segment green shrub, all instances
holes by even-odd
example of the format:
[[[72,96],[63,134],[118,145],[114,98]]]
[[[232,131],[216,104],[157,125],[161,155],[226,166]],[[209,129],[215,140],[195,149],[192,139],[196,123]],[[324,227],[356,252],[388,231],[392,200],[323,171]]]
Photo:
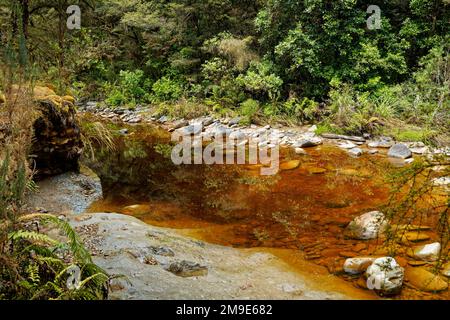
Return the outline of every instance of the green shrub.
[[[240,114],[244,117],[243,122],[247,124],[250,124],[258,112],[260,108],[260,105],[258,101],[252,99],[248,99],[246,100],[240,104]]]
[[[184,87],[181,81],[169,78],[170,77],[163,77],[157,81],[153,84],[152,89],[151,102],[156,103],[166,101],[175,101],[181,98],[184,91]]]
[[[115,106],[127,105],[132,106],[136,105],[138,103],[143,103],[148,101],[148,93],[151,82],[144,77],[144,71],[137,69],[133,71],[128,71],[124,70],[120,71],[119,76],[118,83],[113,85],[109,83],[104,83],[104,90],[107,94],[106,101],[108,105]]]
[[[262,98],[268,98],[273,101],[277,100],[280,96],[280,92],[283,82],[273,71],[273,65],[266,61],[262,62],[256,62],[251,63],[250,67],[245,75],[239,75],[237,79],[237,83],[247,90],[253,94]]]

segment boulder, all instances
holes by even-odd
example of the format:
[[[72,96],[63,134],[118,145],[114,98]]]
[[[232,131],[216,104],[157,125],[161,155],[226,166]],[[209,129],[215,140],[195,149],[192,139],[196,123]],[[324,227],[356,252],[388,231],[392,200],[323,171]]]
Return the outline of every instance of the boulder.
[[[377,238],[381,233],[385,231],[387,224],[384,214],[378,211],[371,211],[355,218],[354,220],[350,222],[346,229],[346,235],[351,238],[358,239],[366,240],[373,239]]]
[[[404,269],[398,264],[394,258],[390,257],[384,257],[376,259],[368,268],[366,272],[367,280],[367,287],[372,290],[382,295],[393,295],[398,294],[401,290],[403,282],[404,276]]]
[[[345,262],[343,267],[345,272],[351,274],[357,274],[364,273],[367,269],[376,259],[377,258],[371,257],[355,257],[351,258],[347,258]]]
[[[300,161],[298,160],[290,160],[292,161],[287,161],[280,164],[280,169],[283,170],[292,170],[298,168],[300,165]]]
[[[411,257],[419,260],[430,261],[434,261],[438,260],[441,247],[440,243],[436,242],[435,243],[429,244],[424,245],[415,247],[407,251],[407,254]]]
[[[39,115],[33,126],[35,139],[33,141],[31,152],[34,158],[37,171],[36,178],[60,174],[69,171],[79,171],[79,165],[78,161],[83,149],[80,126],[76,117],[76,112],[72,99],[62,98],[54,94],[53,90],[39,87],[35,88],[35,98]],[[48,92],[53,94],[46,96]]]
[[[416,268],[412,267],[408,267],[406,270],[405,275],[410,284],[423,291],[432,292],[445,291],[448,287],[448,282],[443,279],[439,276],[434,274],[422,267],[418,267]]]
[[[390,148],[388,152],[388,156],[394,158],[406,159],[411,157],[412,155],[412,153],[410,149],[405,145],[401,143],[397,143]]]

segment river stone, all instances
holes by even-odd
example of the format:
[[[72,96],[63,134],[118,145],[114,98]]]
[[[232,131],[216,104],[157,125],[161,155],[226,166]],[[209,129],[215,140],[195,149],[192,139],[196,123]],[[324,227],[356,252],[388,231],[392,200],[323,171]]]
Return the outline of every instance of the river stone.
[[[447,277],[450,277],[450,262],[447,262],[447,263],[443,265],[443,267],[442,274]]]
[[[411,151],[406,145],[401,143],[398,143],[394,145],[389,149],[388,154],[389,157],[405,159],[409,158],[412,156],[412,152]]]
[[[163,123],[167,123],[165,122],[169,121],[169,118],[166,116],[161,116],[158,120],[158,122]]]
[[[439,276],[432,273],[422,267],[413,268],[409,266],[406,270],[405,275],[408,281],[414,286],[423,291],[430,292],[445,291],[448,287],[448,283]]]
[[[371,257],[355,257],[351,258],[347,258],[345,262],[343,267],[345,272],[351,274],[357,274],[364,273],[367,269],[376,259],[377,258]]]
[[[394,258],[390,257],[381,257],[383,258],[378,258],[368,267],[366,272],[367,280],[367,287],[374,290],[378,293],[384,295],[391,295],[398,294],[401,290],[403,282],[404,276],[404,270],[397,262]]]
[[[429,244],[424,245],[415,247],[407,251],[407,253],[410,257],[421,260],[428,261],[435,261],[439,258],[439,254],[441,249],[441,247],[440,243],[436,242],[435,243]]]
[[[202,125],[190,125],[177,129],[177,131],[178,133],[184,136],[197,135],[201,133],[202,131]]]
[[[371,148],[391,148],[393,146],[393,142],[388,140],[381,140],[379,141],[372,141],[368,143],[368,146]]]
[[[351,142],[347,141],[347,142],[339,144],[338,146],[341,148],[346,149],[352,149],[357,147],[357,145]]]
[[[377,238],[380,233],[384,232],[387,226],[387,222],[385,218],[384,214],[378,211],[371,211],[355,218],[354,220],[350,222],[346,229],[346,233],[350,238],[366,240],[373,239]]]
[[[302,148],[298,147],[299,148],[295,148],[295,153],[298,155],[307,155],[306,151]]]
[[[298,141],[294,143],[294,147],[305,148],[318,146],[318,145],[322,144],[322,140],[319,138],[311,138],[309,139],[303,139]]]
[[[290,160],[292,161],[287,161],[280,164],[280,169],[283,170],[292,170],[298,168],[300,165],[300,160]]]
[[[228,124],[230,126],[234,125],[238,125],[241,121],[241,118],[240,117],[236,117],[236,118],[231,119]]]
[[[175,130],[189,125],[189,122],[187,120],[181,119],[179,120],[177,120],[173,122],[170,126],[171,129],[175,129]]]
[[[359,148],[353,148],[348,151],[351,155],[357,156],[361,156],[363,153],[363,151]]]
[[[450,184],[450,177],[439,177],[441,178],[437,178],[433,179],[433,184],[437,186],[445,186]]]
[[[166,269],[166,270],[178,276],[183,277],[191,277],[206,276],[208,273],[208,269],[207,267],[194,262],[183,260],[183,261],[179,262],[181,261],[172,262]]]

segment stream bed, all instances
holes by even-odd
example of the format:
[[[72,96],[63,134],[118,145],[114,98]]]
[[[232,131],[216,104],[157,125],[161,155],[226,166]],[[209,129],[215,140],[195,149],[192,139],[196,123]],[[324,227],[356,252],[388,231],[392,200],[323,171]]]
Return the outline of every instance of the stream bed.
[[[351,282],[361,290],[366,290],[363,277],[344,274],[342,267],[345,259],[350,257],[372,255],[387,255],[387,250],[380,240],[365,241],[349,239],[344,236],[345,227],[354,217],[369,211],[382,209],[389,199],[389,186],[386,182],[387,175],[398,168],[387,161],[384,155],[366,155],[356,158],[341,149],[327,144],[307,149],[307,155],[297,155],[293,150],[286,148],[280,150],[281,171],[274,176],[260,176],[260,165],[174,165],[170,158],[170,134],[163,129],[147,125],[131,126],[127,135],[121,135],[116,137],[116,151],[97,150],[95,159],[85,162],[101,179],[104,197],[89,207],[89,212],[115,212],[131,215],[151,225],[176,229],[181,233],[212,243],[239,248],[261,248],[280,257],[294,268],[299,268],[298,255],[333,274]],[[448,299],[448,291],[438,294],[425,293],[406,285],[398,299]],[[408,262],[401,249],[397,258],[405,266]],[[432,230],[425,233],[429,240],[439,240]]]

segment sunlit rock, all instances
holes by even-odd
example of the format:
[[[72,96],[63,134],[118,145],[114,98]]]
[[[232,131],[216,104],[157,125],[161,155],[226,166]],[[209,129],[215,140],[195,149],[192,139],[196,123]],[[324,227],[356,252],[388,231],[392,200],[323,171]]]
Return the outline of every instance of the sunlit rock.
[[[435,243],[418,246],[408,250],[407,254],[411,257],[417,259],[427,261],[435,261],[439,258],[439,254],[441,249],[441,247],[440,243],[436,242]]]
[[[345,272],[351,274],[357,274],[364,273],[367,269],[376,259],[377,258],[371,257],[355,257],[351,258],[347,258],[345,262],[343,267]]]
[[[371,211],[355,218],[346,228],[346,235],[351,238],[364,240],[373,239],[377,238],[381,233],[383,233],[387,226],[388,225],[386,220],[384,214],[378,211]]]
[[[411,151],[406,145],[401,143],[398,143],[394,145],[389,149],[388,154],[389,157],[405,159],[409,158],[412,156],[412,152]]]
[[[367,287],[375,291],[380,294],[385,295],[393,295],[398,294],[401,290],[403,282],[404,276],[404,269],[398,264],[394,258],[390,257],[383,257],[377,259],[368,267],[366,272],[367,280]]]

